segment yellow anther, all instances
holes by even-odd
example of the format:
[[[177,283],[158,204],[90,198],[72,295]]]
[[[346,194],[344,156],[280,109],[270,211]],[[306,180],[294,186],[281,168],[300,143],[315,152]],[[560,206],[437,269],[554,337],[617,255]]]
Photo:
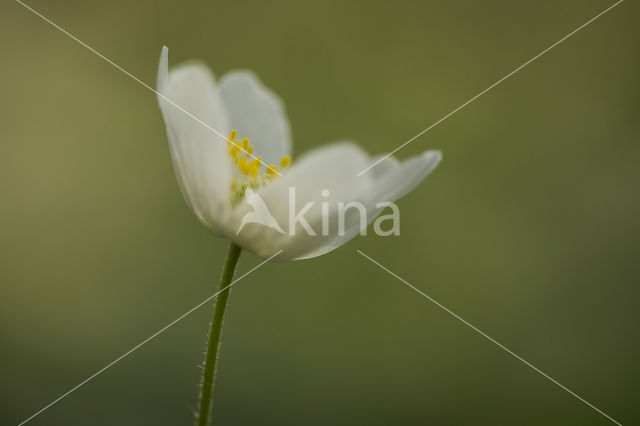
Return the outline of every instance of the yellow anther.
[[[229,139],[230,141],[234,141],[236,139],[237,135],[237,131],[235,129],[230,131]]]
[[[284,156],[281,160],[281,166],[282,168],[286,168],[291,162],[291,160],[292,160],[290,156]]]
[[[233,159],[237,159],[238,154],[240,151],[240,147],[236,144],[234,144],[230,146],[230,154]]]
[[[247,175],[249,174],[250,166],[246,159],[244,157],[240,157],[238,160],[238,166],[242,174]]]
[[[259,173],[261,161],[259,157],[258,158],[250,163],[249,172],[250,176],[256,177]]]
[[[242,141],[242,146],[244,150],[248,150],[249,146],[250,148],[250,143],[248,138],[244,138]]]
[[[249,146],[247,149],[248,154],[252,154],[252,153],[254,149],[254,147],[253,146]]]
[[[272,177],[278,173],[278,170],[276,166],[272,164],[271,164],[267,167],[266,171],[269,176]]]

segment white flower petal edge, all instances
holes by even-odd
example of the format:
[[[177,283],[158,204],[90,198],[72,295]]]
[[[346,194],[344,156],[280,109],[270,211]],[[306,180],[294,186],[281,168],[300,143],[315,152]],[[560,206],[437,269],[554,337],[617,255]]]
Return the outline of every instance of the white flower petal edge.
[[[257,153],[266,164],[279,164],[282,157],[291,155],[291,144],[290,129],[284,106],[280,98],[269,89],[265,87],[255,75],[248,71],[234,71],[225,75],[221,80],[218,91],[223,101],[230,120],[229,124],[231,129],[237,129],[239,134],[250,139]]]
[[[205,65],[197,64],[188,64],[177,67],[168,73],[168,49],[164,46],[161,56],[158,77],[158,101],[165,123],[174,170],[185,200],[199,220],[216,234],[221,235],[221,224],[230,210],[229,189],[231,175],[227,152],[226,140],[204,125],[199,120],[223,134],[228,134],[229,130],[228,118],[224,105],[215,90],[215,84],[213,76]]]

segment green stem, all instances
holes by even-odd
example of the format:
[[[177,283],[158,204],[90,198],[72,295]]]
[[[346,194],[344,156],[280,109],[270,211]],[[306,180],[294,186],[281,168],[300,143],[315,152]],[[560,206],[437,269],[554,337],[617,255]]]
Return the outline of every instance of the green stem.
[[[219,287],[219,292],[214,310],[206,353],[201,385],[199,408],[199,413],[197,419],[197,426],[208,426],[210,422],[213,390],[222,326],[230,290],[229,286],[232,280],[237,263],[241,252],[241,248],[233,243],[231,243],[221,279]]]

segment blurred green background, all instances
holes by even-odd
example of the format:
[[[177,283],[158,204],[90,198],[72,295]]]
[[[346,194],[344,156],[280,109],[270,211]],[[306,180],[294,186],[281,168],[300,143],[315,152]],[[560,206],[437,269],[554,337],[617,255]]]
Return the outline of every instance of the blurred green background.
[[[640,191],[638,4],[628,0],[398,153],[401,159],[433,147],[444,151],[444,162],[428,180],[401,202],[401,237],[360,237],[322,258],[285,264],[269,264],[244,279],[233,289],[224,332],[213,419],[217,425],[541,425],[606,425],[608,420],[355,253],[359,248],[622,423],[639,424],[639,283]],[[208,234],[186,207],[173,176],[163,125],[153,94],[18,4],[8,0],[0,6],[1,91],[0,328],[0,423],[15,425],[208,296],[216,286],[228,243]],[[31,1],[27,3],[144,81],[154,86],[161,45],[170,46],[172,64],[195,58],[207,62],[218,76],[234,68],[251,68],[284,99],[292,125],[295,155],[332,140],[352,138],[374,153],[391,150],[613,3],[606,1],[473,2],[262,1]],[[206,305],[31,421],[32,425],[191,425],[211,305]],[[239,271],[246,272],[260,260],[243,254]]]

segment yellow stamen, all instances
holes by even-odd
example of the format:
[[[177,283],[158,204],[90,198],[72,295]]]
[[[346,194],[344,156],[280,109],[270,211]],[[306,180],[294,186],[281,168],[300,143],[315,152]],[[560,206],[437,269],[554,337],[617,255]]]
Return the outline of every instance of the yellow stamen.
[[[256,159],[252,161],[249,165],[249,173],[252,177],[256,177],[259,173],[261,163],[261,159],[262,158],[258,157]]]
[[[282,168],[286,168],[291,162],[291,160],[292,160],[290,156],[284,156],[281,160],[281,166]]]
[[[278,170],[276,166],[272,164],[271,164],[267,167],[266,171],[269,176],[272,177],[276,176],[278,172]]]
[[[238,160],[238,166],[242,174],[247,175],[249,174],[249,164],[245,158],[244,157],[240,157]]]
[[[280,162],[281,168],[273,164],[266,167],[264,172],[261,172],[262,158],[253,156],[254,148],[251,144],[248,137],[236,142],[237,134],[237,130],[232,130],[227,140],[228,149],[228,153],[237,172],[234,173],[236,177],[232,178],[230,182],[230,194],[231,202],[235,203],[241,200],[244,196],[247,189],[251,188],[256,189],[266,184],[281,175],[280,171],[288,166],[291,162],[291,157],[287,156],[283,157]]]
[[[238,159],[238,154],[240,151],[240,147],[236,144],[234,144],[229,147],[229,152],[233,162],[236,163]]]

